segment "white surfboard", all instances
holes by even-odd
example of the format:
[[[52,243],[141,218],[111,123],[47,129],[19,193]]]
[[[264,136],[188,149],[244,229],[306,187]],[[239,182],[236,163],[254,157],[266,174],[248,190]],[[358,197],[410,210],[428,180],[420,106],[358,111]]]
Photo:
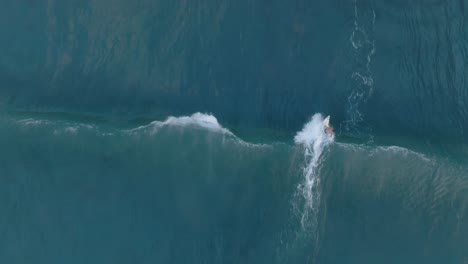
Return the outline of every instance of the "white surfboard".
[[[323,121],[324,128],[328,128],[329,127],[330,117],[331,116],[327,116]]]

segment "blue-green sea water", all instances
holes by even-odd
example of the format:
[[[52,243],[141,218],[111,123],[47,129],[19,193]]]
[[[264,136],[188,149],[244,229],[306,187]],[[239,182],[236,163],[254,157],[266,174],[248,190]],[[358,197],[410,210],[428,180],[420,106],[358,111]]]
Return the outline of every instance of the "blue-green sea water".
[[[90,0],[72,1],[42,0],[1,0],[0,15],[0,263],[351,263],[468,263],[468,1],[462,0],[399,1],[395,0],[249,1]],[[330,115],[336,133],[333,137],[323,132],[323,117]]]

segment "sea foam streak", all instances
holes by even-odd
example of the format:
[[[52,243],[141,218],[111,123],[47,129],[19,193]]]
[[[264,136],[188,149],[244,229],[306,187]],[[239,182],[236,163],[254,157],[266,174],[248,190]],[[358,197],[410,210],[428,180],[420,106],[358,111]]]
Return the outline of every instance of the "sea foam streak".
[[[298,186],[297,191],[304,203],[300,209],[301,219],[301,223],[304,229],[310,222],[309,220],[315,221],[314,219],[310,219],[310,213],[317,214],[320,197],[319,181],[320,182],[318,171],[320,163],[321,156],[325,147],[334,141],[334,137],[324,133],[323,118],[321,114],[315,114],[312,118],[310,122],[307,123],[301,131],[297,133],[294,139],[295,143],[304,147],[304,154],[306,163],[303,169],[303,173],[304,181]]]
[[[20,119],[15,122],[25,128],[39,128],[48,127],[52,129],[54,135],[58,135],[65,134],[74,135],[83,130],[91,131],[98,129],[93,125],[63,121],[56,121],[41,119],[27,118],[25,119]]]

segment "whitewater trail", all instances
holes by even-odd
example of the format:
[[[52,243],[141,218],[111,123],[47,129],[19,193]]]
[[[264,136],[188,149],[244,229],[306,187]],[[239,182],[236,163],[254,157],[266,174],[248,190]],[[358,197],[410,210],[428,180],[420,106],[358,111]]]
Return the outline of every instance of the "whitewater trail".
[[[371,65],[372,59],[376,52],[375,34],[376,18],[376,13],[372,5],[368,5],[358,4],[358,0],[354,0],[354,22],[352,31],[349,39],[352,48],[353,60],[353,70],[350,81],[351,87],[350,93],[347,99],[347,119],[341,125],[347,132],[352,131],[361,135],[359,125],[364,119],[361,109],[362,105],[366,103],[373,93],[374,87],[374,78]]]
[[[329,135],[324,132],[323,121],[323,116],[320,114],[315,114],[311,119],[304,127],[301,131],[297,133],[294,139],[296,144],[303,146],[304,152],[305,164],[303,168],[303,181],[298,185],[296,194],[303,203],[298,209],[300,214],[302,227],[305,228],[311,224],[315,225],[320,199],[320,183],[319,172],[322,154],[325,148],[334,141],[334,137]]]

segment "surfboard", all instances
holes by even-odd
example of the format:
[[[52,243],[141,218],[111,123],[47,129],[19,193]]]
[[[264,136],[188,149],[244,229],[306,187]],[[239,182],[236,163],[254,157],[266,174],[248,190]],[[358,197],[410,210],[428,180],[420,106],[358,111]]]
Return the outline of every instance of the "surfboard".
[[[329,127],[330,117],[331,116],[327,116],[323,121],[324,128],[328,128]]]

